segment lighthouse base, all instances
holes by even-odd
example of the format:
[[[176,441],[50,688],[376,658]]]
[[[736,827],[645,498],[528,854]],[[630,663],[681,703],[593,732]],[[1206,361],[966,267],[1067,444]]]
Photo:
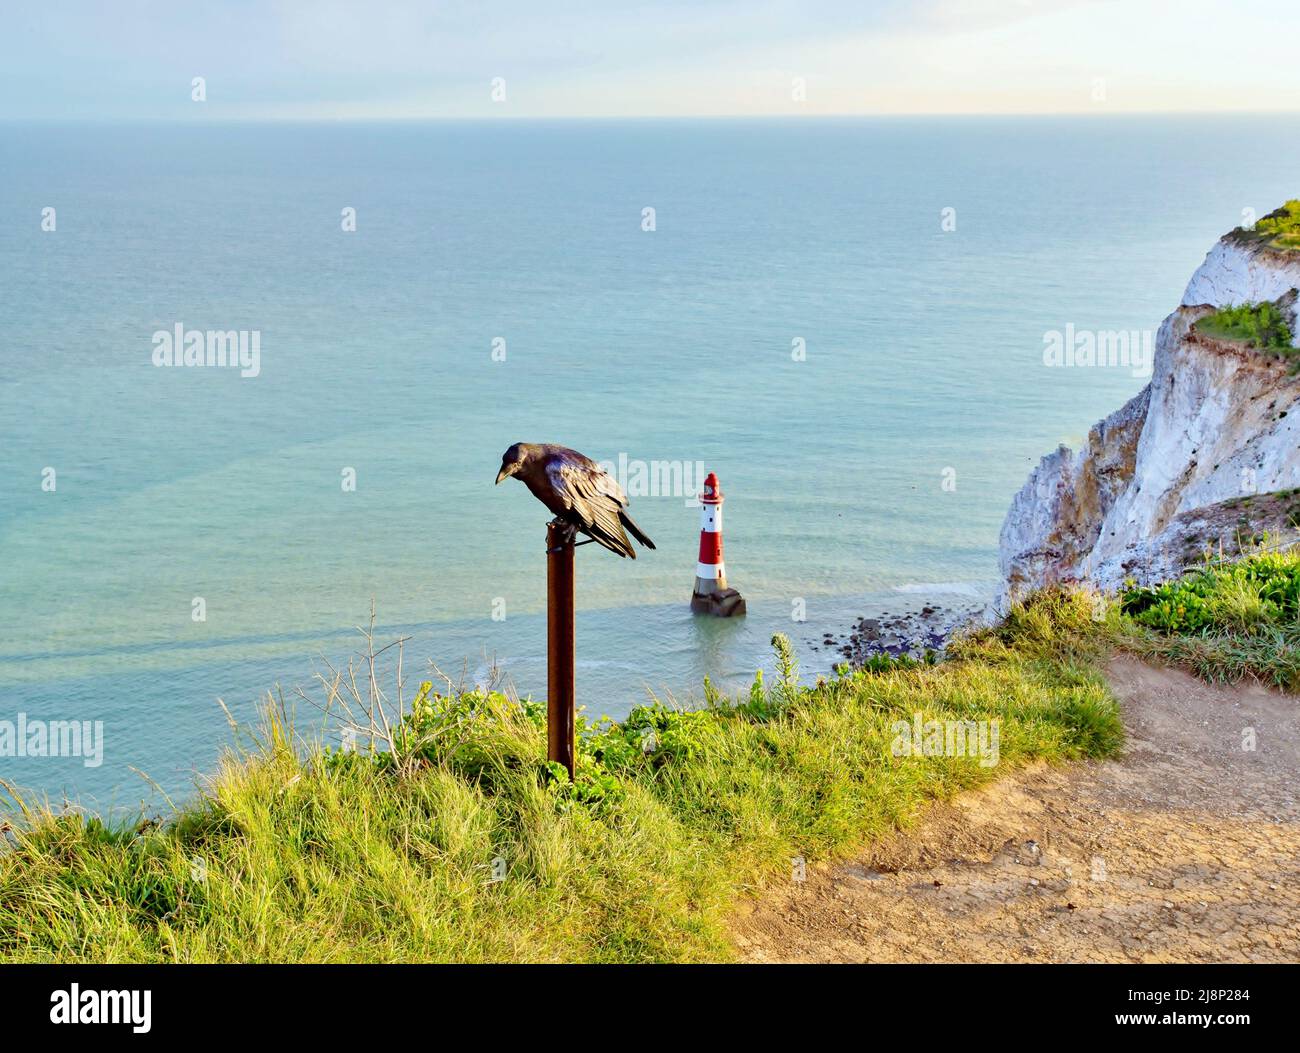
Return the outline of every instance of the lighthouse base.
[[[745,601],[739,592],[732,588],[723,588],[704,594],[697,591],[692,595],[691,608],[694,613],[725,617],[743,616],[746,612]]]

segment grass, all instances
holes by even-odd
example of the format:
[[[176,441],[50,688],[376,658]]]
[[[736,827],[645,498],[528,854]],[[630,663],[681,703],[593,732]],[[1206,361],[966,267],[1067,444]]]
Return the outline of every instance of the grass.
[[[802,687],[787,640],[776,636],[778,676],[736,699],[721,698],[707,683],[702,710],[641,706],[621,722],[581,722],[578,781],[545,762],[544,706],[495,692],[423,683],[414,698],[391,707],[374,674],[378,654],[369,636],[362,667],[325,680],[328,710],[367,747],[344,753],[302,741],[284,700],[268,705],[259,734],[226,758],[195,799],[164,819],[110,827],[93,816],[31,804],[14,791],[0,859],[0,958],[9,962],[419,961],[622,962],[727,960],[728,920],[740,897],[789,878],[793,857],[833,861],[916,819],[927,806],[1026,762],[1112,756],[1121,745],[1123,725],[1098,669],[1114,647],[1190,668],[1210,681],[1254,677],[1300,692],[1300,553],[1268,550],[1235,562],[1213,560],[1173,583],[1125,591],[1115,603],[1082,593],[1041,595],[1013,610],[1002,624],[954,642],[944,662],[876,660],[867,668]],[[985,767],[978,756],[896,756],[896,722],[999,721],[999,764]]]
[[[1291,250],[1300,249],[1300,198],[1288,201],[1280,208],[1257,221],[1254,229],[1257,234],[1266,238],[1270,247],[1281,250]]]
[[[584,724],[576,785],[546,765],[542,707],[494,692],[422,687],[413,702],[393,710],[373,679],[339,675],[329,686],[329,703],[382,750],[334,753],[299,741],[284,703],[269,706],[257,741],[229,754],[200,796],[163,821],[114,828],[74,811],[57,813],[15,797],[7,848],[0,850],[0,959],[74,962],[347,961],[703,961],[729,958],[728,918],[740,896],[790,876],[792,857],[831,860],[916,819],[928,803],[976,785],[1019,763],[1110,756],[1123,738],[1117,708],[1096,668],[1109,638],[1121,629],[1118,609],[1100,610],[1086,595],[1038,597],[999,626],[961,641],[941,663],[888,663],[801,687],[785,638],[776,637],[780,672],[771,685],[758,679],[747,697],[728,700],[707,689],[707,708],[690,713],[650,704],[620,723]],[[1000,764],[984,767],[977,756],[894,756],[894,725],[920,712],[925,720],[999,720]]]
[[[1292,358],[1300,355],[1300,351],[1292,346],[1293,335],[1282,310],[1274,303],[1264,302],[1257,304],[1247,304],[1221,309],[1199,320],[1196,324],[1197,330],[1217,339],[1245,344],[1262,352],[1283,358]]]
[[[1187,666],[1206,680],[1232,682],[1250,675],[1288,692],[1300,692],[1300,551],[1264,551],[1235,562],[1212,558],[1180,579],[1151,588],[1129,588],[1120,598],[1123,631],[1116,639],[1126,648],[1147,657]]]

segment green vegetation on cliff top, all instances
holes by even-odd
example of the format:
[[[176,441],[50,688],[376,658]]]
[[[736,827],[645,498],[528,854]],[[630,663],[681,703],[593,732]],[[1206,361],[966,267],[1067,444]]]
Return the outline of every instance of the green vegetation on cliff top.
[[[1205,679],[1231,681],[1250,675],[1288,692],[1300,693],[1300,550],[1270,551],[1265,538],[1265,550],[1238,561],[1210,559],[1181,578],[1152,588],[1127,589],[1119,600],[1125,624],[1131,627],[1123,638],[1124,645],[1145,656],[1187,666]]]
[[[284,709],[271,709],[257,744],[229,757],[198,798],[160,822],[113,829],[76,811],[53,812],[21,803],[0,858],[0,959],[38,961],[697,961],[729,958],[728,918],[739,896],[791,877],[793,859],[831,860],[916,819],[926,806],[1028,761],[1107,756],[1123,735],[1117,708],[1095,666],[1101,628],[1086,597],[1047,599],[1015,613],[1005,626],[962,642],[940,664],[898,663],[802,687],[783,638],[776,639],[781,675],[736,700],[711,697],[706,709],[690,712],[646,705],[620,724],[584,725],[576,786],[546,765],[543,707],[480,691],[435,693],[427,686],[390,737],[393,753],[330,753],[296,740]],[[996,756],[896,756],[897,728],[917,721],[999,721]]]
[[[1257,232],[1269,238],[1270,247],[1281,249],[1300,249],[1300,198],[1288,201],[1281,207],[1258,221],[1254,227]]]
[[[1197,330],[1217,339],[1242,343],[1267,354],[1286,359],[1300,359],[1300,350],[1292,346],[1293,334],[1284,312],[1276,303],[1265,302],[1257,304],[1247,304],[1221,309],[1199,320],[1196,324]]]
[[[800,685],[788,642],[777,636],[778,674],[770,685],[758,676],[748,696],[725,700],[706,687],[706,707],[686,712],[655,704],[638,708],[623,722],[582,723],[577,784],[545,762],[544,706],[493,692],[422,688],[395,726],[373,725],[385,749],[340,753],[298,740],[283,705],[269,706],[257,740],[232,753],[195,799],[161,820],[114,828],[72,809],[55,811],[13,798],[0,857],[0,959],[29,961],[697,961],[729,958],[728,919],[739,897],[790,879],[793,859],[833,860],[917,819],[928,803],[974,787],[1021,763],[1111,756],[1120,746],[1123,725],[1099,669],[1115,647],[1190,666],[1206,678],[1258,677],[1300,691],[1300,555],[1263,551],[1235,564],[1211,561],[1175,583],[1126,591],[1117,603],[1086,593],[1041,595],[1014,609],[1002,625],[956,640],[940,663],[881,660],[813,686]],[[996,755],[898,755],[899,727],[929,722],[999,722]],[[375,695],[350,699],[369,718]]]
[[[1265,245],[1269,248],[1282,252],[1300,250],[1300,199],[1291,199],[1279,208],[1258,220],[1252,228],[1238,228],[1233,234],[1238,238],[1248,242]]]

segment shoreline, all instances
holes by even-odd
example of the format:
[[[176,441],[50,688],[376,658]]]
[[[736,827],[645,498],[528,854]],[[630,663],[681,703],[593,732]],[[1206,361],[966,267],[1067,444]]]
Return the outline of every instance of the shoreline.
[[[988,605],[976,601],[944,605],[927,601],[920,608],[893,612],[885,610],[874,616],[860,615],[846,631],[837,634],[826,630],[819,641],[806,638],[804,642],[818,653],[838,653],[853,668],[860,668],[872,658],[881,656],[923,659],[928,651],[942,657],[951,638],[982,617]]]

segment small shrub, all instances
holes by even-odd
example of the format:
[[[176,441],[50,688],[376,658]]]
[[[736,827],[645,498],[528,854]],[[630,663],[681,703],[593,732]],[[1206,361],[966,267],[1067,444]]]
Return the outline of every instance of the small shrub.
[[[1182,578],[1153,587],[1128,589],[1121,596],[1121,610],[1139,624],[1167,635],[1182,634],[1232,633],[1253,634],[1266,626],[1294,622],[1300,617],[1300,557],[1294,553],[1267,552],[1233,563],[1211,562]]]
[[[1276,304],[1267,301],[1256,304],[1249,303],[1220,310],[1200,320],[1197,324],[1198,329],[1217,338],[1244,342],[1262,351],[1289,356],[1297,350],[1292,347],[1293,333],[1282,311]]]

